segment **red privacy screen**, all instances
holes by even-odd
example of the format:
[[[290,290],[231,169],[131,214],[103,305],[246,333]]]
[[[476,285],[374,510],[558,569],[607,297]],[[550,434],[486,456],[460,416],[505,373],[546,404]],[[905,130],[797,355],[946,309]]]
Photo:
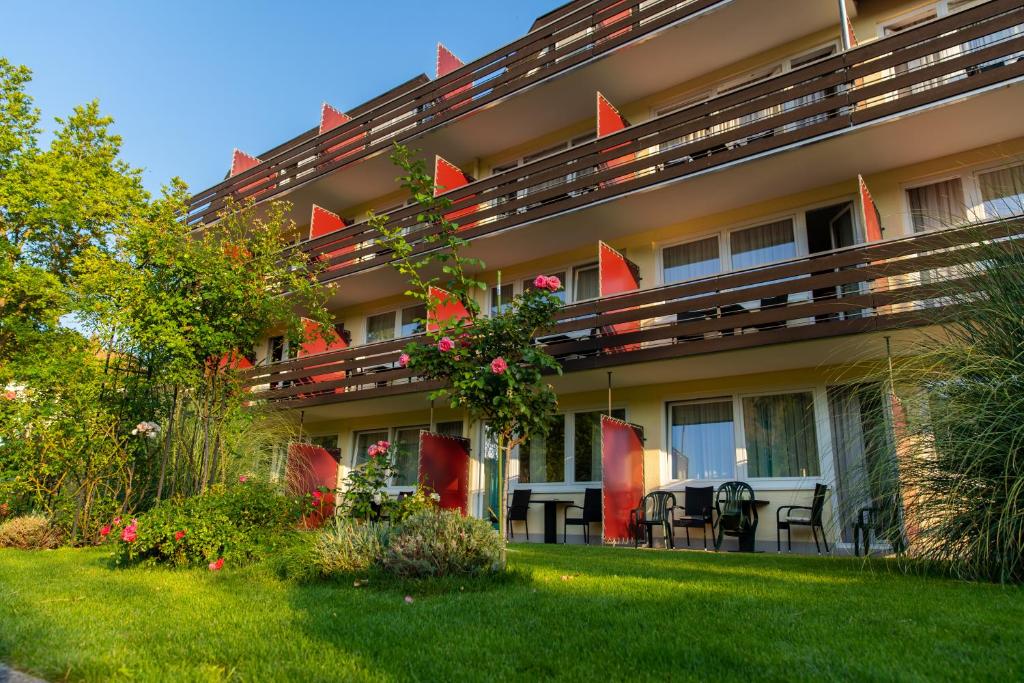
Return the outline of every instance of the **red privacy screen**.
[[[427,310],[427,323],[426,328],[428,332],[436,332],[454,320],[462,320],[469,317],[469,313],[463,304],[448,291],[440,288],[431,286],[429,290],[429,295],[435,304]]]
[[[468,491],[469,443],[468,439],[437,434],[426,431],[420,431],[420,454],[419,481],[420,485],[440,495],[440,505],[441,509],[458,510],[464,515],[468,515],[469,500]]]
[[[598,246],[599,256],[599,297],[606,297],[638,290],[640,286],[639,268],[620,253],[603,242],[599,242]],[[623,334],[640,330],[640,320],[623,322],[607,326],[601,331],[605,334]],[[637,350],[641,347],[638,343],[608,348],[609,352]],[[617,310],[609,313],[621,312]]]
[[[630,511],[639,505],[644,494],[643,435],[640,428],[625,422],[603,415],[601,419],[601,450],[603,481],[603,538],[605,542],[625,542],[631,538],[629,527]]]
[[[286,481],[289,492],[294,495],[312,493],[322,486],[333,492],[337,488],[337,474],[338,470],[337,451],[334,455],[328,449],[308,443],[291,443],[289,447],[289,451],[286,474]],[[334,493],[323,494],[321,503],[303,520],[306,526],[314,528],[320,526],[334,514]]]

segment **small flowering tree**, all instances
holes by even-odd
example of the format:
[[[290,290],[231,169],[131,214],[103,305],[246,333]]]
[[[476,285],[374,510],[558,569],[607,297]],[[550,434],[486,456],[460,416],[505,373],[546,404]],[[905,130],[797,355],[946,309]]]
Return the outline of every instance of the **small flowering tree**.
[[[414,159],[408,149],[397,144],[391,158],[405,173],[399,180],[422,209],[417,218],[425,242],[435,248],[419,256],[402,228],[388,228],[386,216],[371,216],[372,225],[384,236],[378,241],[394,253],[394,267],[409,280],[410,289],[406,294],[425,302],[430,322],[427,342],[410,343],[400,358],[400,364],[412,368],[422,378],[444,381],[444,386],[430,397],[446,400],[452,408],[465,409],[473,420],[485,422],[499,446],[498,472],[501,502],[507,499],[507,470],[512,451],[529,438],[545,435],[557,406],[556,395],[544,376],[560,372],[560,364],[533,340],[550,328],[561,302],[554,293],[563,286],[557,277],[538,275],[533,287],[490,316],[482,316],[473,295],[486,287],[470,273],[484,269],[482,261],[462,256],[461,251],[468,243],[458,235],[458,225],[444,217],[451,203],[444,197],[435,197],[435,186],[422,160]],[[431,287],[442,287],[467,310],[466,317],[445,319],[438,313],[442,302],[431,295]],[[499,506],[499,525],[504,535],[506,507],[503,502]]]
[[[386,504],[386,495],[384,491],[395,472],[395,463],[398,453],[398,446],[383,440],[370,445],[367,450],[368,461],[353,469],[347,476],[342,497],[342,507],[353,518],[367,520],[373,519],[380,506]]]

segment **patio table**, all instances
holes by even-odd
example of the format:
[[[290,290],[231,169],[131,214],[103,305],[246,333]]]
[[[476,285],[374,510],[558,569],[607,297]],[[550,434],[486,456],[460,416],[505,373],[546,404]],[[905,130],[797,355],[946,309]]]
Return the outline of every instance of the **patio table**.
[[[531,500],[530,504],[544,504],[544,543],[553,544],[557,543],[557,509],[558,505],[567,505],[577,503],[573,500],[555,499],[542,499],[538,500]]]

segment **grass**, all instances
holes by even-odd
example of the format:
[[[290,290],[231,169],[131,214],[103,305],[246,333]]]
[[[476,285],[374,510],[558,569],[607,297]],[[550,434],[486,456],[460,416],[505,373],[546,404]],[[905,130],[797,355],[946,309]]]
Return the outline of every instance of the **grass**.
[[[0,551],[0,661],[49,679],[92,680],[416,680],[489,681],[506,679],[615,680],[1022,680],[1024,667],[1024,592],[1019,588],[899,575],[882,563],[867,565],[853,559],[648,551],[627,549],[520,545],[509,551],[515,577],[501,581],[438,583],[411,590],[408,585],[352,587],[350,583],[298,585],[279,580],[264,566],[212,573],[204,570],[110,569],[106,550]]]

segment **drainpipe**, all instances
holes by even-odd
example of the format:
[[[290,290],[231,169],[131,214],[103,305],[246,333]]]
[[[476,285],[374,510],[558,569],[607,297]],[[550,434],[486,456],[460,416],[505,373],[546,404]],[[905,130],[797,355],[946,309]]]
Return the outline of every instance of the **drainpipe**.
[[[849,51],[851,47],[849,33],[849,18],[846,4],[846,0],[838,0],[840,23],[840,34],[842,49],[843,52]]]

